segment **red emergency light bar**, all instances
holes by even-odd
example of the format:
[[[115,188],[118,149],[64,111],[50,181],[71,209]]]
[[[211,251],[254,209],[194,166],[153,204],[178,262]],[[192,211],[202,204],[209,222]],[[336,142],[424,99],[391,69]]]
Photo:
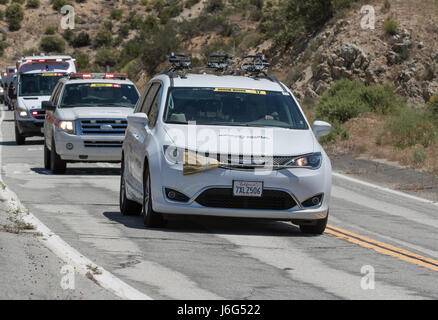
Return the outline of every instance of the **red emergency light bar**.
[[[72,73],[68,75],[70,79],[116,79],[123,80],[127,79],[128,75],[127,73]]]
[[[23,62],[26,63],[46,63],[59,62],[68,61],[72,59],[70,58],[59,58],[57,59],[27,59]]]

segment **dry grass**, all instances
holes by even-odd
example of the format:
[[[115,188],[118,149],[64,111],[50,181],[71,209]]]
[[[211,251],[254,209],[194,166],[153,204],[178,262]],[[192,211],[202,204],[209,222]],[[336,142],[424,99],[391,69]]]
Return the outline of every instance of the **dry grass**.
[[[359,117],[351,119],[342,126],[349,132],[349,138],[346,140],[339,139],[324,146],[331,155],[343,155],[348,154],[356,157],[360,156],[372,159],[384,159],[402,166],[421,170],[430,173],[438,174],[438,141],[427,148],[416,146],[408,147],[404,149],[398,149],[380,137],[385,130],[385,124],[388,116],[372,114],[364,114]],[[424,151],[426,157],[423,163],[416,162],[414,156],[414,152],[419,149]]]

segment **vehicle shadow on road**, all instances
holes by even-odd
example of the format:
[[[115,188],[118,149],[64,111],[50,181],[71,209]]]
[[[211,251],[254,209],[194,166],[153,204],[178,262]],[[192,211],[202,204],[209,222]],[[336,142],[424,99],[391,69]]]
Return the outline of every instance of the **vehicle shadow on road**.
[[[66,173],[61,175],[62,174],[54,174],[49,170],[42,168],[31,168],[32,171],[38,174],[43,175],[69,176],[71,175],[84,176],[102,175],[103,176],[120,176],[120,168],[108,168],[95,167],[91,168],[67,168]]]
[[[221,234],[226,235],[272,236],[281,237],[313,237],[313,235],[305,234],[300,231],[299,227],[287,222],[258,219],[251,219],[220,217],[181,216],[170,216],[166,227],[162,229],[152,229],[144,227],[142,217],[138,216],[124,216],[119,212],[104,212],[103,215],[109,220],[123,225],[128,228],[149,230],[166,232],[183,233]]]
[[[37,145],[42,145],[44,144],[44,140],[29,140],[31,141],[26,141],[25,145],[22,146]],[[0,141],[0,146],[17,146],[16,142],[14,141]]]

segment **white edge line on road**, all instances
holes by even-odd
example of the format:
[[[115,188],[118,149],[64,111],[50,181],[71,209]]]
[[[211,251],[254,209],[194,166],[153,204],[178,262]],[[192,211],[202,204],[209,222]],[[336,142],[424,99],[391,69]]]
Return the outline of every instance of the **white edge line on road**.
[[[417,201],[438,206],[438,202],[437,202],[423,198],[398,191],[385,187],[384,187],[357,179],[338,172],[332,172],[332,175],[337,178],[343,179],[354,183],[360,184],[365,186],[383,191],[389,193],[399,196],[411,199]]]
[[[94,263],[71,246],[54,233],[43,223],[31,213],[25,213],[27,210],[21,203],[16,194],[5,185],[5,189],[0,191],[9,206],[13,209],[17,209],[21,212],[20,216],[24,222],[30,223],[35,227],[34,231],[41,234],[38,238],[43,244],[64,262],[74,267],[77,272],[85,276],[89,277],[99,285],[122,299],[137,300],[152,300],[152,298],[132,287],[118,278],[108,271]],[[2,146],[0,146],[0,181],[4,184],[2,177]],[[4,122],[4,110],[0,108],[0,125]],[[0,128],[0,141],[3,141],[3,136]]]

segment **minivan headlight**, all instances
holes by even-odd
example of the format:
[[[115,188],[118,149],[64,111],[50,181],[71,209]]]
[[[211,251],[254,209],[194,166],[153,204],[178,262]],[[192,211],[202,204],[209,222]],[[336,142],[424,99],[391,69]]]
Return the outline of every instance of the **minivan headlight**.
[[[176,147],[171,145],[164,145],[163,148],[164,156],[167,162],[172,165],[177,164],[183,164],[184,160],[185,149]]]
[[[312,169],[316,169],[320,168],[322,161],[322,154],[319,152],[315,153],[294,157],[291,161],[289,161],[285,166],[292,167],[307,168]]]

